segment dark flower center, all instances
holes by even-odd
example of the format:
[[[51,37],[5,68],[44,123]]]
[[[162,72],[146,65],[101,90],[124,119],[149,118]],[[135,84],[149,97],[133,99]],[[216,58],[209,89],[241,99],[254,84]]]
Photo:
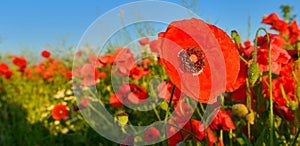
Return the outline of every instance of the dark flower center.
[[[188,49],[180,51],[178,54],[180,64],[180,68],[184,71],[193,73],[193,75],[198,75],[202,72],[203,68],[205,65],[205,59],[204,54],[202,50],[197,48],[188,48]]]

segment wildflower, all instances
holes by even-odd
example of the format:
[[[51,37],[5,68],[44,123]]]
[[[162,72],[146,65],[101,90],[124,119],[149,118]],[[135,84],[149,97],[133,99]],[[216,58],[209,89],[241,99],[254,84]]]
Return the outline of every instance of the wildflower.
[[[49,58],[51,54],[49,51],[45,50],[44,49],[41,53],[41,56],[45,58]]]
[[[116,92],[116,96],[121,103],[130,104],[137,104],[145,102],[147,98],[147,91],[142,87],[134,84],[128,83],[123,83],[120,87],[117,93]],[[115,100],[114,100],[117,105],[120,104]]]
[[[220,129],[224,130],[228,130],[230,129],[235,130],[235,126],[229,114],[227,113],[223,110],[219,110],[219,111],[216,116],[212,122],[210,126],[213,129],[220,130]]]
[[[149,45],[152,52],[158,53],[159,47],[159,45],[158,40],[152,40]]]
[[[170,125],[169,123],[170,126],[167,126],[167,132],[168,136],[171,136],[168,139],[169,146],[175,146],[179,143],[183,141],[183,139],[189,134],[185,131],[188,131],[192,133],[196,136],[193,140],[195,141],[204,140],[207,136],[208,138],[209,144],[212,144],[216,142],[217,141],[215,136],[212,130],[208,127],[207,131],[206,129],[205,131],[204,125],[200,121],[192,119],[193,120],[189,120],[183,127],[184,130],[178,131],[181,129],[177,129],[171,125],[176,125],[175,122],[169,121]],[[189,137],[185,139],[188,140],[192,138],[190,135]]]
[[[163,82],[159,84],[157,88],[158,90],[158,97],[164,99],[168,102],[170,102],[170,99],[172,87],[172,83],[168,81],[169,82]],[[181,91],[176,87],[175,87],[173,96],[172,103],[176,103],[179,101],[181,94],[184,98],[183,92],[182,94]]]
[[[58,120],[67,118],[69,114],[69,111],[66,105],[60,104],[58,104],[53,108],[52,113],[52,117],[54,120]]]
[[[2,76],[2,75],[7,79],[11,78],[11,77],[13,73],[10,69],[8,65],[4,63],[0,63],[0,76]]]
[[[19,57],[15,56],[12,62],[13,62],[13,64],[19,67],[18,71],[23,72],[24,72],[25,69],[27,65],[27,62],[25,58],[23,57]]]
[[[151,127],[145,131],[144,134],[144,140],[148,142],[153,142],[157,140],[160,136],[160,131],[154,127]]]
[[[139,43],[142,47],[143,46],[147,44],[149,44],[149,38],[147,37],[145,37],[141,39],[140,38]]]
[[[226,67],[226,90],[235,81],[239,71],[240,62],[239,59],[239,53],[235,45],[232,41],[230,37],[224,31],[220,29],[215,26],[207,24],[202,21],[194,18],[189,20],[184,20],[173,22],[169,25],[166,32],[159,33],[159,39],[160,45],[159,50],[159,54],[162,60],[161,61],[167,72],[173,84],[183,92],[192,98],[196,99],[200,102],[208,103],[211,93],[218,94],[224,91],[211,91],[212,83],[212,76],[208,62],[205,52],[209,52],[211,48],[203,48],[202,46],[208,44],[198,44],[197,41],[181,29],[183,28],[194,34],[192,35],[198,36],[203,33],[204,29],[208,28],[215,38],[222,51]],[[198,78],[199,82],[195,82],[196,78]],[[212,102],[216,100],[213,96]],[[200,85],[200,91],[198,90]]]

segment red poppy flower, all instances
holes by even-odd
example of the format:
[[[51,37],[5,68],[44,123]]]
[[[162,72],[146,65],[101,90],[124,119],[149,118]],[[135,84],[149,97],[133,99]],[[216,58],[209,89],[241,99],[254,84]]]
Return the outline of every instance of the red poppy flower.
[[[109,103],[112,104],[110,105],[116,108],[117,107],[122,107],[122,103],[119,99],[117,94],[112,94],[109,99]]]
[[[26,68],[24,72],[25,72],[27,78],[31,78],[32,77],[32,73],[30,68]]]
[[[246,58],[247,58],[251,55],[252,55],[254,48],[254,47],[248,39],[247,42],[246,40],[242,46],[240,43],[240,49],[242,54],[243,52],[243,56]]]
[[[291,58],[287,51],[281,48],[276,45],[271,45],[271,53],[272,69],[272,73],[277,74],[279,74],[281,67],[282,64],[286,64]],[[260,72],[265,72],[269,70],[268,57],[268,49],[266,48],[258,48],[257,53],[257,61],[259,66]]]
[[[151,62],[152,61],[148,58],[140,61],[140,65],[144,68],[147,68],[148,66]]]
[[[115,54],[116,54],[116,57],[114,62],[118,68],[117,71],[117,73],[121,76],[129,76],[129,74],[132,68],[136,65],[134,55],[129,48],[119,48]]]
[[[163,82],[159,84],[157,88],[158,90],[158,97],[164,99],[168,102],[170,102],[170,99],[172,87],[172,83],[170,82]],[[182,94],[182,97],[185,97],[177,87],[176,86],[174,92],[173,96],[172,103],[177,103],[179,100]]]
[[[11,70],[9,70],[5,72],[4,76],[6,79],[10,79],[13,73]]]
[[[100,64],[101,62],[104,66],[108,65],[112,65],[113,64],[118,51],[117,49],[117,52],[114,54],[109,54],[109,53],[103,56],[99,57],[99,58]]]
[[[45,58],[49,58],[51,54],[49,51],[45,50],[44,49],[41,53],[41,56]]]
[[[129,136],[127,137],[121,142],[120,146],[131,146],[132,145],[133,146],[134,144],[134,136]]]
[[[198,137],[193,139],[195,141],[204,140],[206,137],[207,135],[209,143],[212,144],[216,142],[216,138],[212,130],[208,127],[207,132],[206,134],[206,131],[204,127],[204,123],[203,125],[200,121],[192,119],[185,124],[182,129],[186,129],[185,130],[177,131],[181,129],[174,128],[172,125],[176,125],[176,122],[173,122],[171,119],[169,122],[171,125],[167,126],[167,132],[168,136],[172,135],[172,136],[168,138],[168,142],[169,146],[175,146],[179,143],[183,141],[183,139],[189,134],[185,131],[188,131],[196,135]],[[187,140],[191,139],[191,136],[187,138]]]
[[[274,13],[270,14],[270,15],[266,17],[267,16],[264,16],[262,22],[263,24],[267,24],[271,25],[271,28],[269,29],[273,29],[278,31],[282,34],[290,35],[289,34],[289,32],[288,23],[283,20],[280,19],[276,13]]]
[[[293,20],[289,25],[289,29],[290,33],[289,40],[290,44],[292,44],[292,45],[296,43],[296,41],[300,39],[300,31],[298,26],[297,21]]]
[[[81,85],[86,86],[94,85],[96,84],[98,79],[100,78],[104,78],[106,77],[106,73],[103,73],[99,72],[99,71],[95,65],[91,64],[87,64],[83,65],[81,69],[80,70],[80,71],[75,70],[73,73],[74,76],[79,76],[83,78],[82,82],[81,80]]]
[[[9,66],[8,65],[4,63],[0,63],[0,75],[6,74],[4,73],[9,70]]]
[[[219,110],[219,111],[216,116],[212,122],[210,126],[213,129],[218,130],[222,129],[223,130],[228,130],[230,129],[235,130],[235,126],[229,114],[227,113],[223,110]]]
[[[53,77],[53,73],[48,71],[43,74],[43,78],[44,80],[48,80]]]
[[[129,104],[137,104],[145,102],[147,98],[147,91],[142,87],[134,84],[128,83],[123,83],[120,87],[117,93],[116,93],[118,100],[122,102],[122,103]]]
[[[90,56],[89,54],[88,61],[91,64],[97,65],[95,66],[102,68],[108,65],[112,65],[114,63],[115,59],[119,54],[120,53],[122,52],[123,48],[118,48],[114,54],[112,54],[108,53],[102,56],[98,57],[92,54]]]
[[[41,73],[45,72],[45,68],[43,66],[39,65],[33,68],[35,68],[35,73],[38,74],[43,74]]]
[[[136,80],[139,80],[144,76],[148,75],[152,72],[148,69],[145,69],[140,67],[136,65],[130,70],[129,76]]]
[[[7,79],[9,79],[12,75],[13,72],[11,71],[8,65],[4,63],[0,63],[0,76],[2,76],[2,75]]]
[[[215,38],[218,45],[221,49],[224,57],[226,72],[226,89],[228,89],[236,80],[239,70],[240,63],[239,54],[235,44],[234,44],[229,36],[222,30],[212,25],[206,23],[198,19],[193,18],[193,19],[173,22],[169,25],[166,31],[159,33],[159,40],[160,44],[159,51],[161,61],[173,83],[183,92],[189,96],[201,102],[208,103],[210,99],[213,103],[216,99],[215,95],[223,93],[225,91],[211,91],[213,78],[219,78],[212,75],[211,73],[210,66],[208,63],[208,59],[205,55],[206,52],[211,52],[210,48],[203,48],[201,46],[212,45],[213,39],[205,37],[212,40],[206,40],[207,44],[199,44],[189,35],[193,35],[201,38],[204,32],[208,34],[211,33]],[[181,29],[184,29],[190,33],[188,34]]]
[[[278,17],[277,13],[273,13],[268,16],[264,16],[262,22],[260,23],[267,24],[271,24],[269,25],[273,24],[274,21],[279,20],[280,20],[279,15]]]
[[[149,45],[152,52],[158,53],[159,44],[158,40],[152,40]]]
[[[99,67],[104,67],[104,64],[99,61],[98,57],[92,54],[90,56],[89,54],[88,61],[89,63]]]
[[[236,90],[232,93],[232,98],[234,102],[240,103],[244,103],[246,100],[246,92],[247,90],[245,85],[243,86],[242,86]]]
[[[235,82],[236,83],[233,83],[230,87],[229,85],[228,92],[232,92],[238,89],[242,86],[245,85],[246,81],[247,73],[247,66],[241,59],[240,64],[240,70],[238,76],[238,77]]]
[[[82,56],[82,52],[80,51],[79,51],[75,53],[75,57],[78,58]]]
[[[58,104],[53,108],[52,113],[52,117],[54,120],[58,120],[67,118],[69,114],[69,111],[66,105]]]
[[[296,20],[293,20],[289,25],[290,35],[293,36],[291,35],[299,36],[300,35],[300,31]]]
[[[65,77],[68,79],[72,78],[72,72],[71,71],[69,72],[65,72]]]
[[[144,140],[148,142],[153,142],[157,140],[160,136],[160,131],[154,127],[151,127],[145,131],[144,134]]]
[[[292,68],[293,62],[291,62],[286,65],[283,66],[281,70],[280,75],[279,77],[272,80],[272,85],[273,101],[279,105],[281,107],[285,106],[286,107],[288,106],[289,102],[296,101],[297,101],[296,92],[296,87],[297,83],[295,78],[292,75]],[[267,98],[269,98],[269,94],[270,92],[268,87],[265,82],[263,82],[264,92],[265,93]],[[265,77],[266,81],[268,81],[268,77]],[[285,94],[286,98],[284,96]],[[284,94],[283,92],[284,89]]]
[[[277,104],[274,104],[274,114],[275,114],[286,120],[290,122],[293,122],[295,118],[294,114],[293,114],[289,108],[285,106],[281,106]]]
[[[282,20],[278,20],[274,21],[270,29],[273,30],[271,29],[279,31],[281,35],[282,34],[288,35],[290,34],[289,31],[289,26],[287,22]]]
[[[25,58],[23,57],[19,57],[15,56],[12,62],[13,62],[13,64],[19,67],[18,71],[23,72],[24,72],[25,69],[27,65],[27,62]]]
[[[143,46],[150,43],[148,42],[150,41],[148,37],[145,37],[141,39],[140,38],[139,43],[142,47]]]
[[[291,58],[291,57],[287,51],[281,47],[285,45],[280,37],[277,35],[270,34],[271,52],[272,69],[272,73],[277,74],[279,74],[281,67],[283,64],[287,64]],[[266,41],[264,41],[266,38],[266,36],[260,39],[263,40],[260,45],[261,45],[257,50],[257,61],[259,65],[259,68],[261,72],[265,72],[269,70],[268,61],[268,45]]]

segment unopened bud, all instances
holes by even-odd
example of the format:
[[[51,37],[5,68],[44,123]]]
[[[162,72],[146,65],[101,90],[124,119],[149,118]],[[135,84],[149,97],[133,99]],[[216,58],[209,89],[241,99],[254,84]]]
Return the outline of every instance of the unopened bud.
[[[243,104],[236,104],[232,106],[232,115],[240,117],[246,117],[249,112],[248,108]]]

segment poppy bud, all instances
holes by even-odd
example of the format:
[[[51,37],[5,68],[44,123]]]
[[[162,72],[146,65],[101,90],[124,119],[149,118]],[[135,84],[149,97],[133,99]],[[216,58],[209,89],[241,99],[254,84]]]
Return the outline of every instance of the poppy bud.
[[[121,113],[117,115],[117,118],[120,123],[124,125],[127,124],[128,120],[128,114],[124,113]]]
[[[160,105],[161,108],[166,111],[168,110],[168,103],[164,100],[163,100]]]
[[[259,63],[253,62],[250,66],[248,75],[250,80],[251,85],[253,86],[258,79],[259,77],[259,68],[258,64]]]
[[[238,49],[240,49],[240,45],[241,41],[240,42],[240,37],[236,30],[232,30],[234,31],[231,31],[231,37],[237,45],[238,47]]]
[[[252,112],[250,113],[246,116],[246,120],[252,125],[254,125],[255,115],[255,114],[256,113]]]
[[[249,112],[248,108],[243,104],[236,104],[232,106],[232,115],[240,117],[244,117],[247,116],[247,115]]]

